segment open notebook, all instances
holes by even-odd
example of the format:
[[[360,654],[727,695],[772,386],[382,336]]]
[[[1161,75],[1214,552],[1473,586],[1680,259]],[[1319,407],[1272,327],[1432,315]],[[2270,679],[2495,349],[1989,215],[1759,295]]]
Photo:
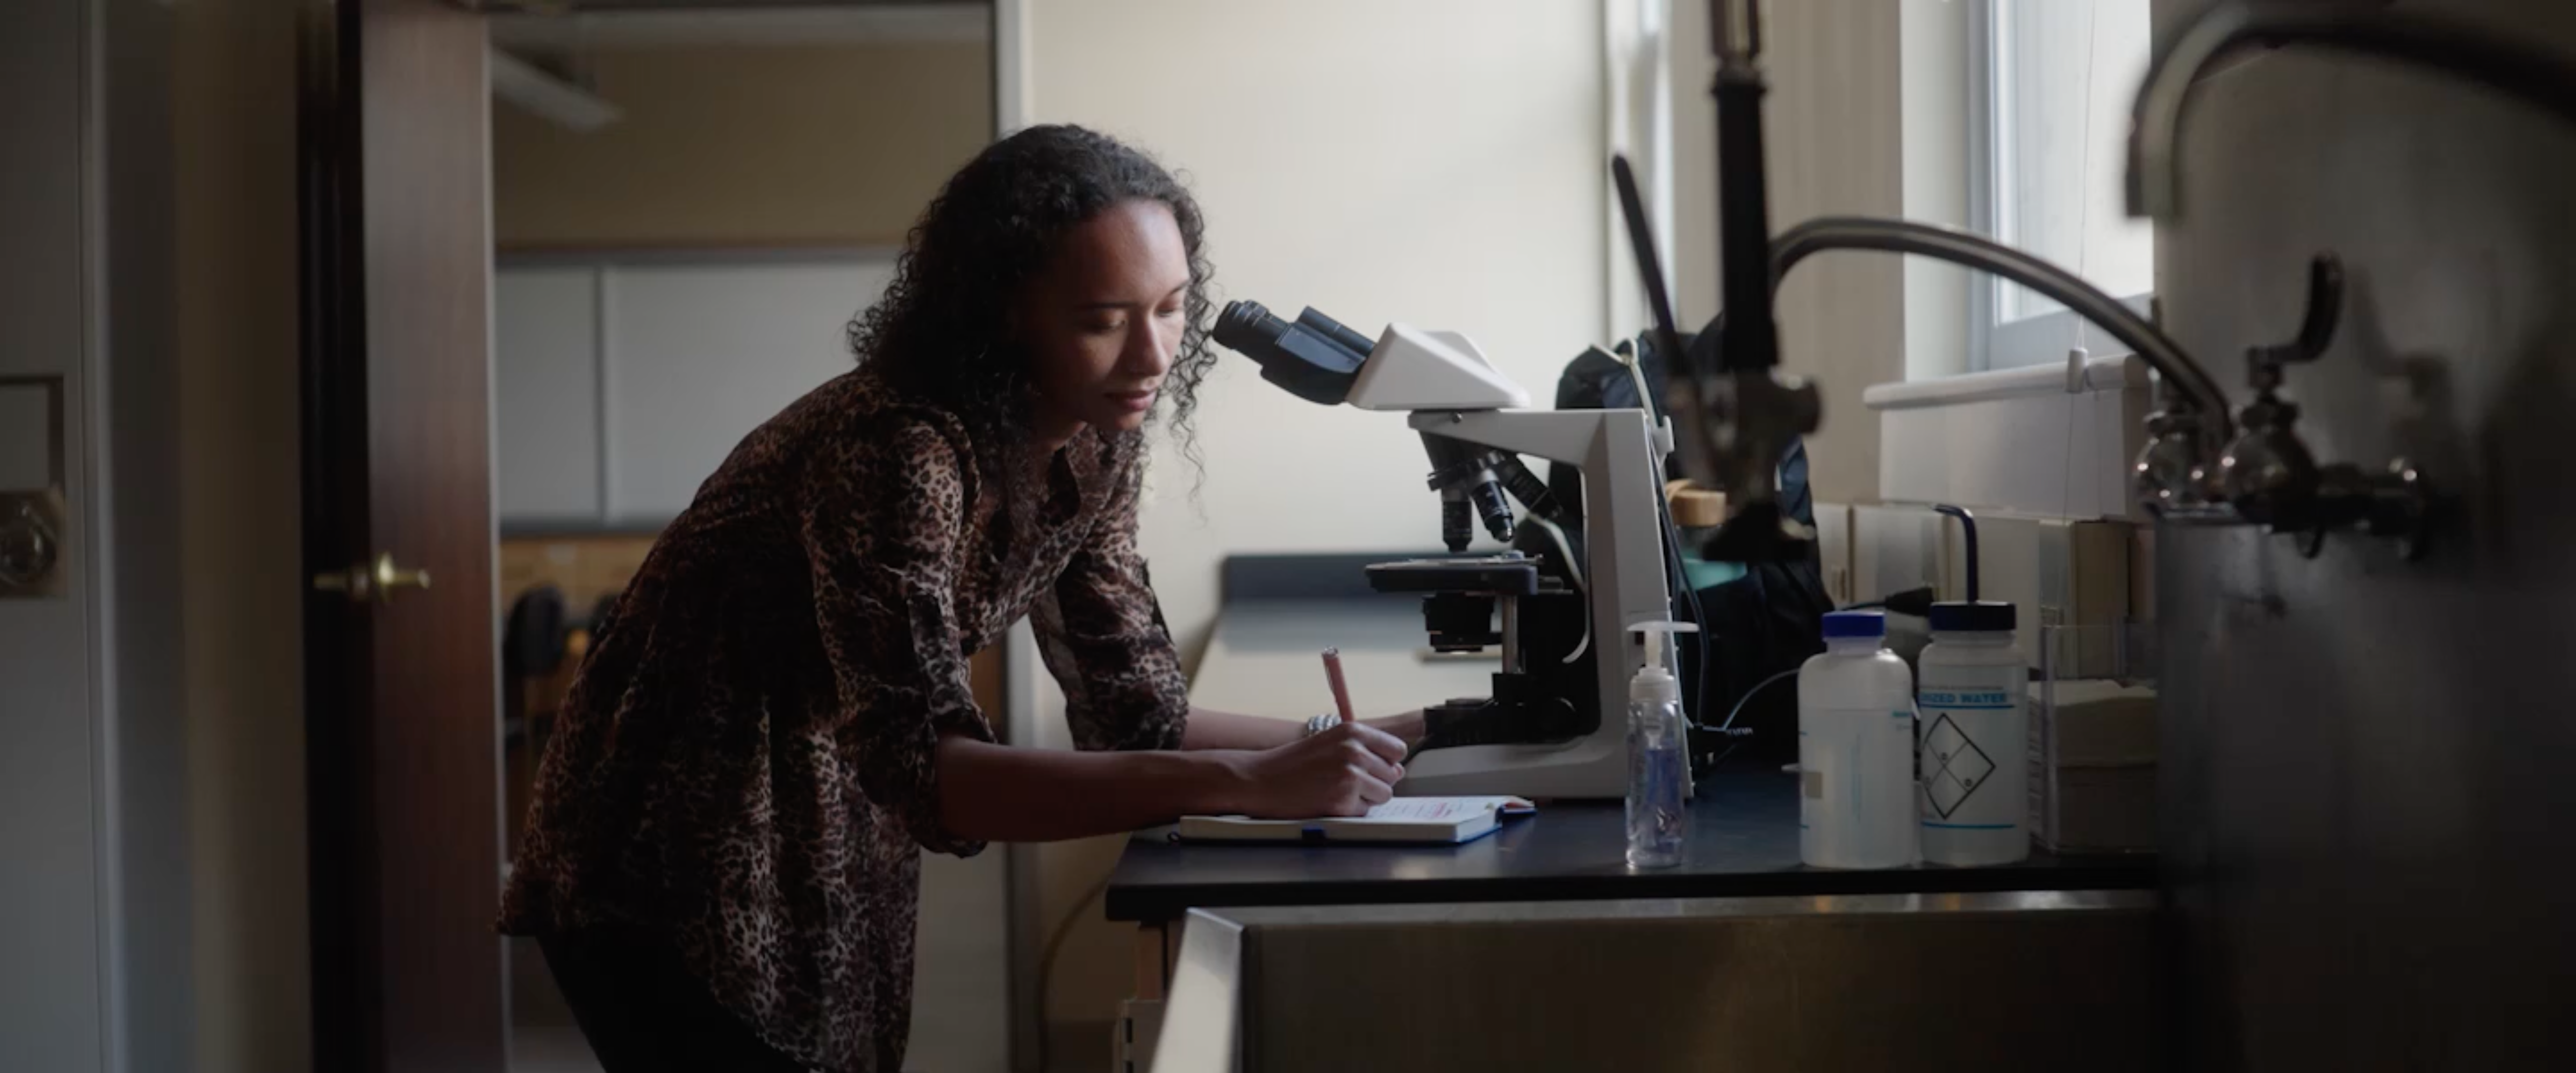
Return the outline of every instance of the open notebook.
[[[1194,816],[1182,818],[1173,837],[1193,841],[1253,841],[1459,843],[1470,841],[1497,830],[1503,817],[1535,811],[1532,801],[1510,796],[1402,797],[1373,807],[1366,816],[1310,819],[1253,819],[1241,816]]]

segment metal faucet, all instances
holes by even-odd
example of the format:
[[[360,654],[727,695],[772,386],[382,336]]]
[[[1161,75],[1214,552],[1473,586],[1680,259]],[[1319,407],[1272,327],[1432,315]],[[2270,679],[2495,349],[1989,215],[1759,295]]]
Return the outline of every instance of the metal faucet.
[[[2229,55],[2253,48],[2312,44],[2425,67],[2494,89],[2576,123],[2576,70],[2549,54],[2514,41],[2422,16],[2321,6],[2252,6],[2239,0],[2209,9],[2156,55],[2133,105],[2126,178],[2129,213],[2171,224],[2182,212],[2179,147],[2182,122],[2201,72]],[[2278,396],[2289,365],[2314,361],[2332,341],[2345,279],[2339,259],[2324,253],[2312,264],[2307,310],[2299,337],[2291,343],[2249,350],[2249,380],[2255,396],[2239,413],[2244,432],[2230,441],[2218,461],[2215,490],[2234,519],[2301,536],[2303,553],[2315,555],[2328,531],[2350,527],[2398,540],[2410,558],[2422,555],[2435,500],[2421,472],[2401,457],[2374,474],[2348,463],[2319,464],[2294,428],[2299,408]],[[2174,467],[2178,460],[2151,447],[2139,466]]]
[[[1676,413],[1697,436],[1684,456],[1692,476],[1729,490],[1731,517],[1708,553],[1737,561],[1772,557],[1804,536],[1777,511],[1776,463],[1791,441],[1818,428],[1822,406],[1813,386],[1778,373],[1778,340],[1771,299],[1778,282],[1800,260],[1828,249],[1865,249],[1927,256],[1996,274],[2054,299],[2128,346],[2161,376],[2160,408],[2146,423],[2151,439],[2133,466],[2133,488],[2141,506],[2160,517],[2182,521],[2253,523],[2300,534],[2313,555],[2327,530],[2355,525],[2403,541],[2410,556],[2420,554],[2433,500],[2422,476],[2402,458],[2375,476],[2348,464],[2319,465],[2294,430],[2298,409],[2277,395],[2286,365],[2314,360],[2330,343],[2341,306],[2341,264],[2326,254],[2312,268],[2308,309],[2298,341],[2248,352],[2255,397],[2243,410],[2241,435],[2218,382],[2153,323],[2071,273],[2031,255],[1965,232],[1899,219],[1832,217],[1811,220],[1770,240],[1761,117],[1759,0],[1710,0],[1718,129],[1723,309],[1714,332],[1720,368],[1706,371],[1682,352],[1630,175],[1622,161],[1614,169],[1656,319],[1659,345],[1671,353]],[[2170,222],[2180,211],[2177,134],[2199,71],[2229,54],[2259,45],[2318,44],[2444,69],[2576,121],[2576,73],[2540,51],[2424,18],[2323,8],[2258,8],[2234,1],[2208,11],[2157,56],[2134,104],[2127,177],[2130,212]]]
[[[2327,252],[2312,260],[2306,310],[2298,336],[2289,343],[2249,348],[2247,358],[2253,398],[2240,412],[2241,434],[2228,446],[2218,465],[2218,487],[2238,520],[2299,536],[2302,553],[2314,558],[2330,531],[2356,526],[2373,535],[2397,540],[2409,559],[2424,552],[2433,500],[2431,492],[2418,469],[2401,457],[2375,475],[2349,463],[2319,464],[2294,428],[2299,408],[2278,396],[2288,365],[2313,362],[2331,345],[2341,311],[2345,277],[2339,257]]]
[[[2036,257],[1964,232],[1896,219],[1837,217],[1811,220],[1772,240],[1769,229],[1761,109],[1759,0],[1711,0],[1719,149],[1720,245],[1724,312],[1710,330],[1721,367],[1711,373],[1682,352],[1632,175],[1622,159],[1612,168],[1655,320],[1658,346],[1679,358],[1671,363],[1675,408],[1694,449],[1683,453],[1690,476],[1728,491],[1731,515],[1706,554],[1738,562],[1779,557],[1807,535],[1778,511],[1775,468],[1790,443],[1820,426],[1821,400],[1813,385],[1779,374],[1773,301],[1778,281],[1801,259],[1827,249],[1869,249],[1929,256],[1997,274],[2050,296],[2128,345],[2164,377],[2167,404],[2149,422],[2154,439],[2139,457],[2134,478],[2142,504],[2162,515],[2213,511],[2213,463],[2233,434],[2224,393],[2204,370],[2151,323],[2080,278]]]
[[[2233,434],[2225,395],[2205,369],[2150,321],[2079,277],[2041,258],[1971,233],[1908,220],[1867,217],[1819,217],[1781,234],[1771,248],[1775,281],[1808,256],[1831,249],[1870,250],[1925,256],[1995,274],[2053,299],[2127,346],[2159,374],[2166,388],[2162,408],[2148,419],[2151,439],[2134,466],[2132,486],[2140,504],[2154,514],[2172,516],[2205,515],[2218,507],[2211,464]]]

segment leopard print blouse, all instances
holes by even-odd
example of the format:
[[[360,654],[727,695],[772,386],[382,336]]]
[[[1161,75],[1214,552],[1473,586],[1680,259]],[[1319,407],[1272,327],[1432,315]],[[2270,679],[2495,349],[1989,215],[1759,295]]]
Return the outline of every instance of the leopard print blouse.
[[[1082,432],[1056,457],[1040,503],[1000,559],[987,484],[962,424],[946,411],[905,399],[864,369],[826,383],[748,436],[660,538],[584,662],[543,756],[523,843],[502,900],[501,930],[524,936],[606,922],[661,929],[721,1003],[779,1051],[817,1068],[854,1073],[896,1073],[908,1031],[920,850],[972,855],[983,847],[942,830],[932,752],[940,734],[995,737],[970,695],[968,657],[1029,614],[1047,667],[1064,687],[1075,744],[1084,749],[1176,749],[1187,713],[1184,679],[1137,552],[1136,515],[1142,464],[1136,437]]]

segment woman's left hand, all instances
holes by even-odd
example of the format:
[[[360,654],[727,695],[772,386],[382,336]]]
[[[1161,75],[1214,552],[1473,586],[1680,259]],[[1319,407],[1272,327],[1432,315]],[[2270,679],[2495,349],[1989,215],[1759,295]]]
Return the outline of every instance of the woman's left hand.
[[[1418,709],[1391,716],[1360,720],[1363,724],[1392,735],[1403,741],[1408,748],[1419,743],[1425,732],[1424,713]]]

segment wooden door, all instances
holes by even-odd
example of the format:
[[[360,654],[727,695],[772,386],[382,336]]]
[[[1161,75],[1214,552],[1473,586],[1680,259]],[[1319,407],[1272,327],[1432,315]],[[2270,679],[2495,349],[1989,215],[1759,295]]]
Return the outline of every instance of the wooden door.
[[[304,45],[303,158],[303,347],[304,559],[316,582],[305,620],[316,1069],[335,1070],[502,1070],[507,1052],[503,941],[493,931],[501,862],[489,447],[486,37],[480,16],[431,0],[338,0],[315,7]]]

